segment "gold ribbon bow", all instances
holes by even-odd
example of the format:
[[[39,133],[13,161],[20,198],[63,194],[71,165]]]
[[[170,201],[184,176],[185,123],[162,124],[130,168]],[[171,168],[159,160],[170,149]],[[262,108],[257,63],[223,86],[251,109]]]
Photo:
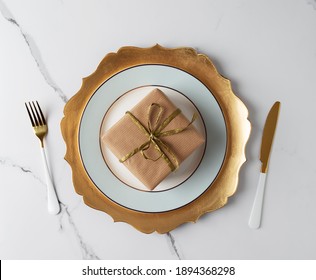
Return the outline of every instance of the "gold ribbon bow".
[[[182,128],[179,128],[166,131],[162,131],[171,121],[181,113],[181,109],[177,109],[172,113],[159,125],[162,113],[163,113],[163,107],[157,103],[153,103],[148,107],[147,120],[147,129],[131,112],[127,111],[126,113],[131,119],[136,126],[148,137],[148,141],[147,141],[120,159],[120,162],[124,162],[136,154],[136,153],[141,152],[142,156],[147,160],[157,161],[161,158],[163,158],[173,172],[177,167],[178,169],[179,164],[176,156],[169,146],[160,139],[163,137],[169,136],[180,133],[187,129],[195,120],[198,115],[194,114],[190,123],[186,126]],[[157,158],[151,158],[146,155],[146,151],[151,147],[152,144],[156,150],[159,154]],[[158,108],[158,112],[155,120],[153,125],[151,121],[153,111],[156,106]],[[171,159],[166,155],[165,150],[170,155]]]

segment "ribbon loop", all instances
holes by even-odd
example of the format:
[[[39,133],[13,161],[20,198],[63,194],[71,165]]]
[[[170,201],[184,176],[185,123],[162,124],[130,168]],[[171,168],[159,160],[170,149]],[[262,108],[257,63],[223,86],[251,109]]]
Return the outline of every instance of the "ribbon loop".
[[[139,152],[140,152],[144,159],[149,160],[156,161],[163,158],[168,165],[171,171],[173,171],[177,169],[179,165],[177,158],[175,154],[169,146],[160,139],[163,137],[174,135],[182,132],[188,128],[197,118],[197,114],[193,115],[192,119],[188,125],[182,128],[173,129],[168,131],[162,131],[169,123],[181,113],[181,109],[177,109],[172,113],[159,125],[164,108],[161,105],[156,103],[152,103],[148,108],[147,117],[147,128],[129,111],[125,112],[131,119],[134,124],[148,137],[148,141],[147,141],[120,159],[120,162],[124,162]],[[158,154],[156,158],[149,157],[145,152],[153,145]],[[158,110],[155,116],[155,108]],[[171,158],[171,159],[167,156],[166,151]]]

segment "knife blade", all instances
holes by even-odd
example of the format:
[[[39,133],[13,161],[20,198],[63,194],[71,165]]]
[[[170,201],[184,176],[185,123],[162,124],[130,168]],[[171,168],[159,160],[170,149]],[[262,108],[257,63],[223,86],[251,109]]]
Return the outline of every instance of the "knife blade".
[[[262,210],[264,193],[265,188],[266,176],[268,170],[268,166],[274,137],[278,119],[280,108],[280,101],[276,101],[270,110],[267,117],[264,128],[262,138],[260,156],[260,160],[262,163],[257,189],[253,205],[250,216],[249,223],[249,227],[255,229],[259,228],[261,223]]]

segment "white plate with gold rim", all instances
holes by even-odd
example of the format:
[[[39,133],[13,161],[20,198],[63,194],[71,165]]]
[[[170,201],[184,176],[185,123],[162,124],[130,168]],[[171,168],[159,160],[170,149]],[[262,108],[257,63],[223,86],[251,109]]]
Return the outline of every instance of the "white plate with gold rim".
[[[79,137],[80,154],[87,173],[96,186],[110,199],[123,206],[137,211],[148,212],[160,212],[173,210],[189,203],[202,194],[211,184],[216,177],[224,160],[226,148],[226,130],[225,121],[219,105],[211,92],[197,79],[188,73],[173,67],[161,65],[142,65],[127,69],[117,74],[106,81],[97,89],[90,99],[81,118]],[[107,110],[128,91],[135,97],[133,101],[127,100],[125,104],[132,103],[129,109],[154,87],[160,87],[175,104],[184,103],[186,108],[190,108],[189,112],[185,112],[188,118],[193,111],[188,102],[195,105],[202,118],[198,126],[200,127],[203,118],[207,137],[207,143],[205,151],[199,166],[195,166],[197,161],[192,161],[195,172],[186,177],[181,176],[181,169],[167,180],[156,190],[166,190],[159,192],[147,192],[141,191],[137,188],[131,188],[128,183],[124,183],[115,176],[104,160],[100,143],[100,128]],[[118,114],[111,112],[115,116],[111,124],[123,116],[125,106],[122,106]],[[122,174],[129,174],[126,168],[122,165]],[[187,103],[180,99],[187,99]],[[144,87],[148,84],[150,88]],[[187,162],[191,163],[189,158]],[[187,167],[184,163],[183,167]]]

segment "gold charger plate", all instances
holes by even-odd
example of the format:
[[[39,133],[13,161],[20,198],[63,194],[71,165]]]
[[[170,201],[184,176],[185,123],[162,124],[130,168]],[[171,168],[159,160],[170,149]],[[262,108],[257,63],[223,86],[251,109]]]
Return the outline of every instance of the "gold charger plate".
[[[201,215],[215,210],[224,206],[227,202],[228,198],[234,194],[237,188],[239,169],[245,161],[245,148],[250,132],[250,124],[247,118],[248,114],[247,108],[234,94],[231,88],[230,81],[219,74],[210,60],[206,55],[198,54],[193,48],[185,48],[169,49],[157,45],[150,48],[124,47],[117,52],[108,54],[101,62],[95,72],[83,80],[82,86],[78,93],[72,97],[66,105],[64,111],[64,117],[61,123],[62,134],[67,147],[65,158],[72,168],[73,183],[77,193],[83,196],[84,202],[91,207],[106,212],[117,222],[126,222],[145,233],[156,231],[160,233],[166,233],[186,222],[196,222]],[[202,194],[183,206],[168,211],[152,212],[138,211],[118,204],[103,193],[96,185],[87,172],[80,151],[80,126],[84,112],[93,95],[106,81],[125,70],[144,65],[161,65],[173,67],[190,74],[201,82],[215,98],[224,117],[226,128],[226,149],[224,159],[218,174]]]

